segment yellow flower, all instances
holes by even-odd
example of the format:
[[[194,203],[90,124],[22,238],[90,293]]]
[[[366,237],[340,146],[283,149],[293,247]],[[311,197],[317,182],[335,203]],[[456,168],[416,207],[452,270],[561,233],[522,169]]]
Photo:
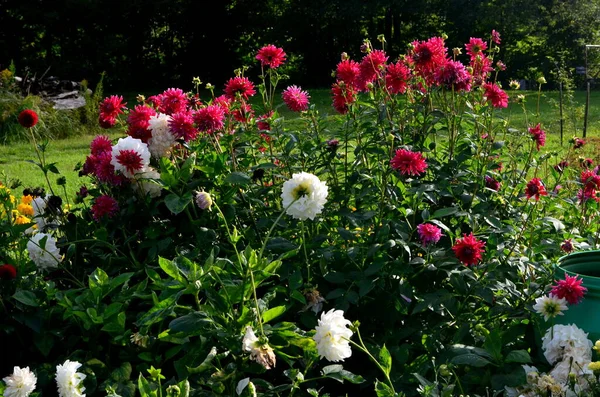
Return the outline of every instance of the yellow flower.
[[[594,347],[592,348],[595,350],[599,352],[600,352],[600,340],[597,340],[595,343]]]
[[[25,216],[21,215],[20,215],[16,217],[15,222],[16,225],[20,225],[27,224],[31,223],[31,220]]]
[[[596,372],[596,371],[600,371],[600,362],[596,361],[597,362],[590,362],[588,365],[589,370]]]
[[[25,195],[27,196],[22,196],[21,201],[22,204],[30,205],[32,203],[33,199],[34,198],[30,195]]]
[[[27,204],[22,203],[17,206],[17,208],[18,212],[22,215],[24,215],[32,217],[34,214],[34,210],[32,206]]]

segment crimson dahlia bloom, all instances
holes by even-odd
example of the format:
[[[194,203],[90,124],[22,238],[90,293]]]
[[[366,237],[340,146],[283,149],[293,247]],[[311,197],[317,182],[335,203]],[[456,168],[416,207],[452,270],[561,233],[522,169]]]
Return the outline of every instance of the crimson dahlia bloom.
[[[565,239],[561,245],[560,247],[562,251],[568,254],[574,251],[574,247],[572,243],[572,239]]]
[[[421,152],[414,152],[404,149],[397,149],[395,156],[390,162],[392,168],[398,171],[404,175],[415,176],[419,176],[424,173],[427,168],[427,163]]]
[[[112,151],[112,143],[108,136],[98,135],[92,141],[90,146],[91,154],[95,156],[104,153]]]
[[[408,61],[414,64],[416,73],[424,78],[428,84],[432,84],[433,80],[434,74],[438,67],[446,62],[447,56],[447,50],[445,46],[444,39],[440,37],[433,37],[428,40],[423,42],[415,41],[411,43],[412,49],[409,54]]]
[[[562,298],[566,299],[569,304],[578,304],[583,298],[587,289],[587,288],[582,285],[583,281],[582,279],[578,279],[577,276],[570,276],[567,274],[565,274],[565,280],[558,280],[552,288],[550,294],[558,298]]]
[[[600,175],[596,174],[593,170],[586,169],[581,172],[580,180],[583,185],[585,190],[596,190],[600,189]]]
[[[407,89],[407,82],[410,77],[410,70],[405,64],[401,62],[393,63],[387,65],[385,80],[386,82],[386,87],[391,93],[396,94],[404,94]]]
[[[36,112],[30,109],[24,109],[26,110],[21,111],[19,115],[18,116],[18,120],[19,124],[25,128],[31,128],[34,126],[38,123],[38,116]]]
[[[123,114],[123,109],[126,109],[126,103],[123,102],[123,97],[121,96],[113,95],[106,98],[100,103],[99,110],[100,115],[99,116],[100,122],[104,121],[110,124],[114,125],[115,121],[119,114]]]
[[[569,162],[565,160],[563,160],[554,166],[554,168],[555,170],[560,173],[563,173],[566,167],[567,168],[569,166]]]
[[[366,85],[371,82],[377,79],[385,68],[385,64],[388,58],[383,50],[374,50],[364,56],[359,66],[359,88],[363,91],[367,89]]]
[[[527,183],[525,192],[527,199],[535,197],[536,201],[540,199],[540,196],[547,196],[547,192],[543,183],[540,178],[534,178],[529,182]]]
[[[486,175],[485,178],[485,186],[490,189],[495,191],[499,191],[500,187],[501,187],[501,183],[492,177]]]
[[[290,110],[296,112],[300,112],[308,110],[309,104],[309,100],[310,96],[306,91],[302,91],[301,88],[294,85],[287,87],[283,92],[282,97],[284,102]]]
[[[494,83],[487,83],[483,85],[485,92],[484,97],[487,101],[491,102],[492,106],[498,108],[506,108],[508,105],[508,96],[499,86]]]
[[[241,102],[239,106],[239,107],[234,110],[233,111],[233,116],[235,120],[239,122],[244,123],[248,122],[254,115],[254,111],[252,107],[249,103],[243,102]]]
[[[573,141],[573,147],[574,149],[578,149],[584,146],[586,141],[580,138],[574,138]]]
[[[342,81],[349,85],[357,86],[360,72],[359,64],[355,61],[348,59],[346,59],[337,64],[336,71],[336,77],[338,81]]]
[[[488,48],[487,43],[480,38],[475,38],[471,37],[469,43],[465,44],[466,51],[469,56],[473,59],[479,55]]]
[[[230,114],[231,100],[224,95],[215,98],[212,103],[213,105],[217,105],[221,107],[224,111],[226,116]]]
[[[471,77],[468,73],[464,65],[460,62],[451,60],[448,60],[436,70],[434,75],[435,83],[440,86],[443,86],[449,89],[453,88],[457,91],[470,91],[471,87]]]
[[[271,119],[274,113],[272,110],[262,115],[257,118],[257,126],[260,131],[270,131],[271,129],[271,124],[270,126]]]
[[[151,117],[157,114],[153,108],[143,105],[136,105],[134,109],[130,111],[128,118],[127,117],[128,129],[127,134],[131,137],[142,140],[145,144],[152,137],[152,133],[148,126],[150,126],[149,121]]]
[[[426,224],[421,224],[417,226],[417,230],[423,246],[426,246],[433,243],[434,244],[438,242],[442,236],[441,229],[433,224],[425,223]]]
[[[221,106],[213,104],[203,108],[198,109],[193,115],[194,120],[200,131],[205,132],[212,134],[216,131],[220,130],[224,127],[225,111]]]
[[[17,274],[16,268],[12,265],[8,264],[2,264],[4,265],[0,265],[0,280],[12,280],[16,278]]]
[[[158,107],[159,112],[169,115],[172,115],[186,110],[188,101],[187,95],[181,89],[175,88],[169,88],[157,97],[160,98],[160,103]]]
[[[267,45],[259,50],[257,56],[256,54],[256,59],[260,61],[262,66],[267,66],[273,69],[277,68],[281,65],[286,61],[286,54],[281,47],[279,48],[273,45]]]
[[[529,133],[531,134],[532,138],[536,143],[538,152],[540,149],[540,147],[544,147],[546,139],[546,135],[545,131],[541,129],[540,123],[539,123],[533,128],[528,128]]]
[[[107,195],[103,195],[96,198],[91,208],[92,215],[95,221],[99,222],[105,217],[110,218],[114,217],[119,211],[119,207],[117,201],[113,198]]]
[[[225,86],[225,94],[228,99],[235,100],[238,95],[242,98],[246,100],[251,96],[255,95],[256,91],[255,91],[253,83],[246,77],[236,76],[236,77],[229,79]]]
[[[491,34],[492,38],[492,40],[495,44],[500,45],[501,43],[500,33],[495,30],[492,30]]]
[[[467,266],[474,265],[478,264],[481,260],[484,246],[485,246],[485,242],[478,240],[471,231],[470,235],[463,234],[463,238],[459,238],[456,242],[452,249],[459,260],[461,262]]]
[[[342,82],[338,82],[333,85],[332,88],[333,103],[332,105],[338,113],[343,114],[347,113],[349,109],[349,105],[355,102],[357,98],[357,94],[355,88],[351,85],[346,84]]]
[[[168,123],[170,131],[176,138],[181,139],[187,142],[191,140],[195,139],[198,134],[198,130],[194,126],[194,121],[193,116],[191,111],[187,110],[181,112],[173,114],[170,119]]]

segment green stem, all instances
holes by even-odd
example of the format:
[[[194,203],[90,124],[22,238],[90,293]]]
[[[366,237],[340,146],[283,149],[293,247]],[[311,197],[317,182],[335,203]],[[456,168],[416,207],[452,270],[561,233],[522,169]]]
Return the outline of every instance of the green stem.
[[[360,345],[349,339],[347,339],[348,341],[360,350],[364,352],[376,365],[380,371],[384,374],[386,381],[394,394],[396,394],[395,389],[391,380],[388,374],[378,361],[368,350],[364,344],[358,329],[356,329],[356,333],[358,337],[361,344]]]
[[[307,273],[307,284],[310,285],[310,265],[307,253],[306,244],[306,237],[304,221],[302,219],[300,223],[301,224],[302,244],[306,263]]]

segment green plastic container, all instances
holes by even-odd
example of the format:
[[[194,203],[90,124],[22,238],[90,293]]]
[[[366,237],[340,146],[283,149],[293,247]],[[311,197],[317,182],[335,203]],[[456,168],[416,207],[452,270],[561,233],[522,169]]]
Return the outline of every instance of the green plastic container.
[[[555,318],[557,324],[574,324],[589,334],[588,338],[594,342],[600,338],[600,250],[575,252],[574,253],[561,257],[555,267],[555,279],[559,280],[565,278],[565,273],[571,276],[577,276],[583,280],[583,286],[588,289],[582,301],[576,305],[568,305],[568,309],[563,314]]]

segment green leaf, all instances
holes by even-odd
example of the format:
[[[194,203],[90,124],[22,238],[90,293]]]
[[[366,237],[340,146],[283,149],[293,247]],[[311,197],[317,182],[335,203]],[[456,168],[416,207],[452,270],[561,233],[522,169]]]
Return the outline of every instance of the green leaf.
[[[389,376],[391,371],[392,365],[392,358],[389,351],[384,344],[379,353],[379,361],[387,375]]]
[[[241,172],[233,172],[227,176],[224,181],[225,183],[242,185],[246,185],[250,183],[251,181],[251,177]]]
[[[490,361],[478,355],[474,354],[465,354],[456,356],[451,359],[451,363],[459,365],[466,365],[474,367],[483,367],[491,363]]]
[[[459,207],[447,207],[449,208],[444,208],[437,210],[433,213],[432,218],[440,218],[455,214],[459,211]]]
[[[394,391],[386,384],[378,381],[379,380],[376,380],[375,385],[375,389],[377,397],[394,397],[395,395]]]
[[[287,309],[286,306],[279,306],[272,308],[263,313],[262,316],[263,323],[267,323],[272,320],[280,316],[285,313],[286,309]]]
[[[526,350],[514,350],[510,352],[509,352],[506,357],[505,362],[510,363],[512,362],[517,363],[526,364],[531,362],[531,358],[529,354]]]
[[[364,382],[364,378],[360,375],[356,375],[346,370],[344,370],[342,365],[336,364],[327,366],[322,369],[322,375],[329,378],[334,379],[342,383],[346,380],[354,384],[359,384]]]
[[[198,311],[183,316],[173,320],[169,324],[169,329],[175,332],[196,333],[200,332],[205,329],[207,324],[214,325],[213,320],[208,317],[207,313]]]
[[[187,367],[188,372],[191,374],[196,374],[201,373],[211,368],[212,366],[211,361],[216,357],[217,353],[216,347],[212,347],[210,351],[206,357],[200,365],[194,368]]]
[[[40,305],[39,304],[36,297],[34,293],[30,291],[20,290],[13,295],[14,299],[28,306],[38,307]]]
[[[95,299],[99,299],[104,295],[104,291],[105,287],[108,287],[109,283],[109,278],[105,271],[99,268],[96,268],[89,277],[88,283],[89,287],[93,294]]]
[[[140,373],[138,380],[138,387],[140,394],[141,397],[156,397],[157,395],[157,387],[154,385],[150,385],[148,381],[144,378],[144,376]]]
[[[192,192],[186,192],[183,196],[179,196],[173,193],[171,193],[165,197],[164,201],[166,206],[172,213],[176,215],[184,211],[186,207],[192,200]]]
[[[172,278],[185,286],[187,284],[185,279],[181,274],[175,262],[166,259],[162,257],[159,257],[159,265],[163,271],[164,271]]]
[[[483,346],[486,351],[489,352],[492,357],[496,362],[500,362],[502,359],[502,348],[503,344],[502,341],[502,335],[498,329],[493,329],[486,337]]]

